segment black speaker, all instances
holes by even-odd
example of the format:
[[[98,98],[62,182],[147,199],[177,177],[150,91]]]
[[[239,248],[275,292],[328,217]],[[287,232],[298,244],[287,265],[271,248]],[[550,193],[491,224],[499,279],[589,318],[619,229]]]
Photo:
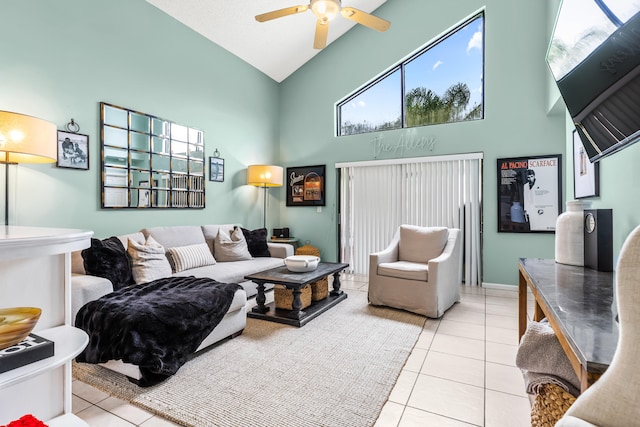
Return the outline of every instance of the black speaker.
[[[613,271],[612,217],[612,209],[584,209],[584,266],[595,270],[608,272]]]

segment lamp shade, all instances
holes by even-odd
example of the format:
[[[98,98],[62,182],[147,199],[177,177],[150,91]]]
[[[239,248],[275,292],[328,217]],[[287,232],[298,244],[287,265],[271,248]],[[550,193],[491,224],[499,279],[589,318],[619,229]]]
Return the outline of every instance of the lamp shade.
[[[4,111],[0,111],[0,162],[7,163],[49,163],[57,161],[57,129],[55,125],[44,120],[21,114]]]
[[[283,168],[279,166],[267,165],[249,165],[247,173],[247,184],[262,187],[279,187],[283,185]]]

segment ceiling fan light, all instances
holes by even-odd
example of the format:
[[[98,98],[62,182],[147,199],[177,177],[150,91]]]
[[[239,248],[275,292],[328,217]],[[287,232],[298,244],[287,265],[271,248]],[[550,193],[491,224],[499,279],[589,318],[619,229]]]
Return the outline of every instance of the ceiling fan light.
[[[313,13],[320,19],[328,20],[332,20],[339,12],[341,8],[339,0],[312,0],[310,5]]]

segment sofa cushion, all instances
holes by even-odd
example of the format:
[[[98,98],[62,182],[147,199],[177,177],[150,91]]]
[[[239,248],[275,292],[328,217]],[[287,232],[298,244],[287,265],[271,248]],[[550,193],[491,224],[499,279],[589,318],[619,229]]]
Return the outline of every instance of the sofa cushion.
[[[398,260],[403,261],[422,263],[426,263],[430,260],[439,256],[442,252],[447,242],[448,236],[448,229],[445,227],[424,227],[409,225],[402,225],[400,228],[399,251]]]
[[[156,242],[163,246],[166,249],[173,247],[177,247],[197,244],[206,242],[200,226],[162,226],[160,227],[146,228],[142,230],[145,237],[152,236]]]
[[[250,254],[254,257],[269,257],[271,256],[267,242],[267,238],[268,232],[266,228],[262,228],[253,230],[249,230],[244,228],[241,228],[244,236],[247,242],[247,244]]]
[[[386,276],[419,281],[428,281],[428,264],[424,263],[416,263],[404,261],[396,261],[398,262],[386,263],[379,263],[377,273],[381,276]]]
[[[121,242],[126,251],[128,249],[128,245],[129,239],[131,239],[140,244],[144,244],[146,239],[143,233],[139,231],[140,232],[137,232],[121,235],[116,236]]]
[[[108,279],[113,285],[114,291],[133,284],[132,271],[125,249],[117,237],[110,237],[103,240],[92,238],[90,247],[81,251],[84,267],[87,274]]]
[[[229,283],[239,283],[245,290],[248,298],[255,296],[257,292],[257,285],[251,281],[246,281],[245,276],[284,265],[283,259],[275,258],[260,257],[249,260],[226,262],[219,262],[215,265],[196,268],[172,274],[175,276],[187,276],[192,275],[196,277],[208,277],[220,282]],[[271,289],[274,285],[268,284],[265,289]]]
[[[144,244],[140,244],[132,239],[129,239],[127,253],[130,254],[133,277],[136,284],[146,283],[158,279],[171,276],[172,270],[168,260],[166,256],[164,247],[157,242],[153,237],[148,236]]]
[[[215,258],[216,255],[215,252],[214,242],[218,234],[219,229],[221,228],[227,232],[229,235],[233,230],[235,226],[234,224],[223,224],[221,225],[205,225],[201,226],[201,230],[204,236],[205,240],[209,246]]]
[[[249,260],[252,258],[247,246],[247,244],[243,234],[240,228],[236,227],[229,235],[224,229],[220,228],[217,236],[214,242],[214,250],[215,258],[220,262],[224,262],[245,260]]]
[[[178,272],[193,268],[209,265],[214,265],[216,261],[211,253],[207,243],[201,243],[199,244],[168,248],[167,251],[167,257],[172,267],[173,272]]]

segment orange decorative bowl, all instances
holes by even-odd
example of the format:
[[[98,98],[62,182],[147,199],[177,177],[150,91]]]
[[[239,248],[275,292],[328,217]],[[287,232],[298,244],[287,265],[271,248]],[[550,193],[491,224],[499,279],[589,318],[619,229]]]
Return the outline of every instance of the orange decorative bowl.
[[[20,342],[26,338],[35,326],[41,314],[41,309],[33,307],[16,307],[10,308],[0,309],[0,350],[10,347]]]

